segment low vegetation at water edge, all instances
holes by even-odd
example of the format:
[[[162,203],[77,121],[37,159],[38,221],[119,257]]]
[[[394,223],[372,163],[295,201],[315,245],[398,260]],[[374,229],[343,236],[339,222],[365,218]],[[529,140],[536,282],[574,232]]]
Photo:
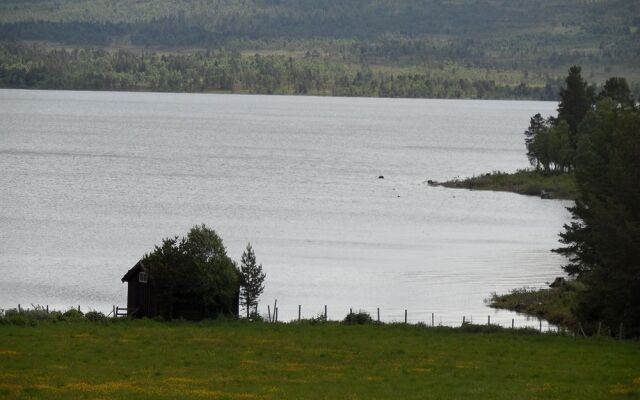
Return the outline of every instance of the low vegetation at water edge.
[[[519,312],[544,319],[552,323],[578,330],[578,322],[572,311],[576,304],[579,292],[585,290],[585,286],[578,282],[572,281],[563,286],[543,289],[527,288],[514,289],[510,293],[501,295],[494,293],[488,301],[491,307]]]
[[[574,199],[578,196],[578,192],[574,176],[568,173],[546,175],[538,171],[530,170],[520,170],[514,173],[509,173],[496,171],[464,179],[456,179],[441,183],[434,183],[434,184],[452,188],[461,188],[475,190],[488,190],[513,192],[521,194],[560,199]]]
[[[207,399],[324,399],[328,398],[479,399],[628,399],[640,396],[640,345],[636,342],[615,341],[609,338],[579,338],[541,334],[521,335],[504,329],[493,333],[473,333],[447,328],[426,328],[414,325],[346,324],[324,322],[293,324],[250,323],[241,321],[193,322],[118,321],[113,323],[92,323],[85,321],[43,322],[33,326],[0,325],[0,399],[84,399],[93,398],[126,399]]]

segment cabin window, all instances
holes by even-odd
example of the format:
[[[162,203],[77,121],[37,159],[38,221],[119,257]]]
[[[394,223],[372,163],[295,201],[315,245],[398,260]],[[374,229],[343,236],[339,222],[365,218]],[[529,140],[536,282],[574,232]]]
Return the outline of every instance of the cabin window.
[[[147,283],[148,280],[148,276],[146,272],[140,272],[139,275],[139,282],[142,283]]]

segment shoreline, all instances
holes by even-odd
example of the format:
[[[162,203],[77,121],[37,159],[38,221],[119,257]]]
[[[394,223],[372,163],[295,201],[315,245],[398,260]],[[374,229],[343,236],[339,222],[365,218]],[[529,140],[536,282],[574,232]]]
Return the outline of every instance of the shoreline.
[[[436,186],[457,189],[499,191],[539,197],[543,199],[570,200],[575,200],[578,196],[578,192],[574,176],[568,173],[549,175],[543,175],[533,170],[519,170],[514,173],[496,171],[462,179],[458,178],[442,182],[427,180],[427,184],[431,186]]]
[[[346,99],[387,99],[410,100],[438,100],[461,101],[522,102],[552,102],[557,103],[557,100],[547,100],[534,98],[520,97],[515,98],[503,97],[488,97],[484,98],[474,97],[419,97],[385,96],[349,95],[337,95],[330,93],[313,92],[309,93],[281,92],[267,93],[263,93],[247,90],[213,90],[191,91],[176,91],[147,88],[133,88],[119,89],[111,88],[107,89],[85,88],[72,88],[38,87],[32,86],[28,87],[10,86],[4,86],[0,85],[0,90],[41,91],[82,92],[140,93],[175,94],[183,94],[202,95],[217,94],[247,96],[299,97],[341,98]]]
[[[577,281],[567,281],[562,278],[557,278],[554,283],[545,288],[539,288],[525,287],[513,289],[509,293],[500,295],[494,292],[486,301],[488,306],[495,309],[500,309],[507,310],[542,319],[552,324],[570,329],[576,331],[581,328],[580,323],[573,314],[572,310],[577,301],[578,294],[586,288]]]

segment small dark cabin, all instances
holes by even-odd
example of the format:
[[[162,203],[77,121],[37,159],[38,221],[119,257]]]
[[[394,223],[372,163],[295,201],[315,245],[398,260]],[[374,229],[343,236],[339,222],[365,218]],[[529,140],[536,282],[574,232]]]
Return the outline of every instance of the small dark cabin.
[[[122,277],[122,282],[128,282],[127,312],[130,317],[142,318],[143,317],[154,317],[157,313],[153,296],[153,286],[147,270],[141,260]]]
[[[122,282],[128,282],[127,313],[129,317],[138,318],[146,317],[150,318],[158,316],[158,309],[154,291],[153,278],[141,260],[130,269],[122,278]],[[205,318],[206,314],[201,306],[192,301],[178,301],[173,306],[173,318],[182,318],[194,320],[199,320]],[[230,305],[224,309],[216,310],[219,313],[238,317],[239,313],[239,288],[238,286],[235,297]]]

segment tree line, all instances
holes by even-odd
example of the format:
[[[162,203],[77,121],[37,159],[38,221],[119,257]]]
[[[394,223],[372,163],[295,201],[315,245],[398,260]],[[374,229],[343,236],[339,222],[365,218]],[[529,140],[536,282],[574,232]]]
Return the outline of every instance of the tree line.
[[[427,68],[420,72],[400,72],[374,71],[366,66],[351,66],[334,62],[322,56],[311,54],[298,58],[276,55],[263,56],[259,55],[244,56],[237,52],[211,51],[182,54],[159,54],[151,52],[136,53],[122,50],[113,52],[92,49],[72,50],[49,50],[39,47],[13,43],[0,45],[0,88],[19,88],[93,90],[135,90],[189,92],[204,92],[219,91],[270,94],[306,94],[346,96],[433,98],[522,99],[550,100],[555,98],[555,85],[537,86],[521,85],[501,85],[492,80],[450,79],[432,75]]]
[[[590,85],[581,77],[581,67],[574,66],[569,69],[564,86],[559,93],[558,117],[551,116],[545,119],[538,113],[531,118],[529,128],[524,132],[528,158],[535,169],[546,174],[570,172],[575,166],[579,139],[580,125],[589,111],[595,108],[598,102],[608,99],[614,102],[619,109],[632,110],[637,106],[626,79],[619,77],[613,77],[607,80],[598,94],[596,85]]]
[[[564,247],[553,250],[568,257],[569,262],[563,270],[587,287],[578,293],[578,301],[573,312],[589,331],[603,330],[620,336],[640,337],[640,108],[637,101],[632,97],[626,80],[619,77],[610,78],[599,92],[582,78],[580,67],[574,66],[570,70],[560,94],[557,117],[543,119],[539,114],[533,117],[525,134],[529,157],[538,169],[545,172],[571,171],[575,176],[579,194],[574,206],[569,207],[573,219],[559,236]]]
[[[465,0],[461,1],[417,0],[382,1],[368,0],[346,1],[332,0],[184,0],[128,1],[58,0],[53,1],[0,1],[0,37],[4,40],[47,42],[70,46],[130,47],[180,50],[207,49],[241,51],[273,50],[300,51],[319,51],[324,54],[331,54],[334,61],[372,65],[423,66],[449,62],[476,69],[497,69],[533,73],[541,82],[550,83],[558,72],[577,62],[600,74],[608,69],[633,70],[640,60],[640,21],[637,0],[592,1],[556,0],[539,1],[511,0]],[[637,75],[628,78],[637,82]]]
[[[335,58],[370,64],[380,63],[394,65],[400,64],[421,65],[452,60],[479,68],[495,68],[525,70],[538,72],[555,70],[577,62],[587,65],[606,67],[626,65],[632,66],[640,60],[638,36],[619,33],[610,45],[593,48],[581,49],[575,38],[546,37],[534,34],[507,36],[497,41],[462,35],[457,31],[448,33],[446,39],[411,32],[380,29],[374,33],[341,32],[337,29],[326,32],[306,32],[307,26],[296,31],[281,30],[284,25],[277,25],[278,31],[251,30],[238,30],[235,25],[216,30],[212,30],[179,17],[172,16],[148,21],[139,21],[134,23],[94,21],[27,21],[0,23],[0,37],[7,41],[43,41],[75,46],[116,46],[123,43],[139,47],[186,48],[200,48],[238,50],[320,50],[325,53],[335,54]],[[345,22],[340,27],[353,27],[361,24]]]

